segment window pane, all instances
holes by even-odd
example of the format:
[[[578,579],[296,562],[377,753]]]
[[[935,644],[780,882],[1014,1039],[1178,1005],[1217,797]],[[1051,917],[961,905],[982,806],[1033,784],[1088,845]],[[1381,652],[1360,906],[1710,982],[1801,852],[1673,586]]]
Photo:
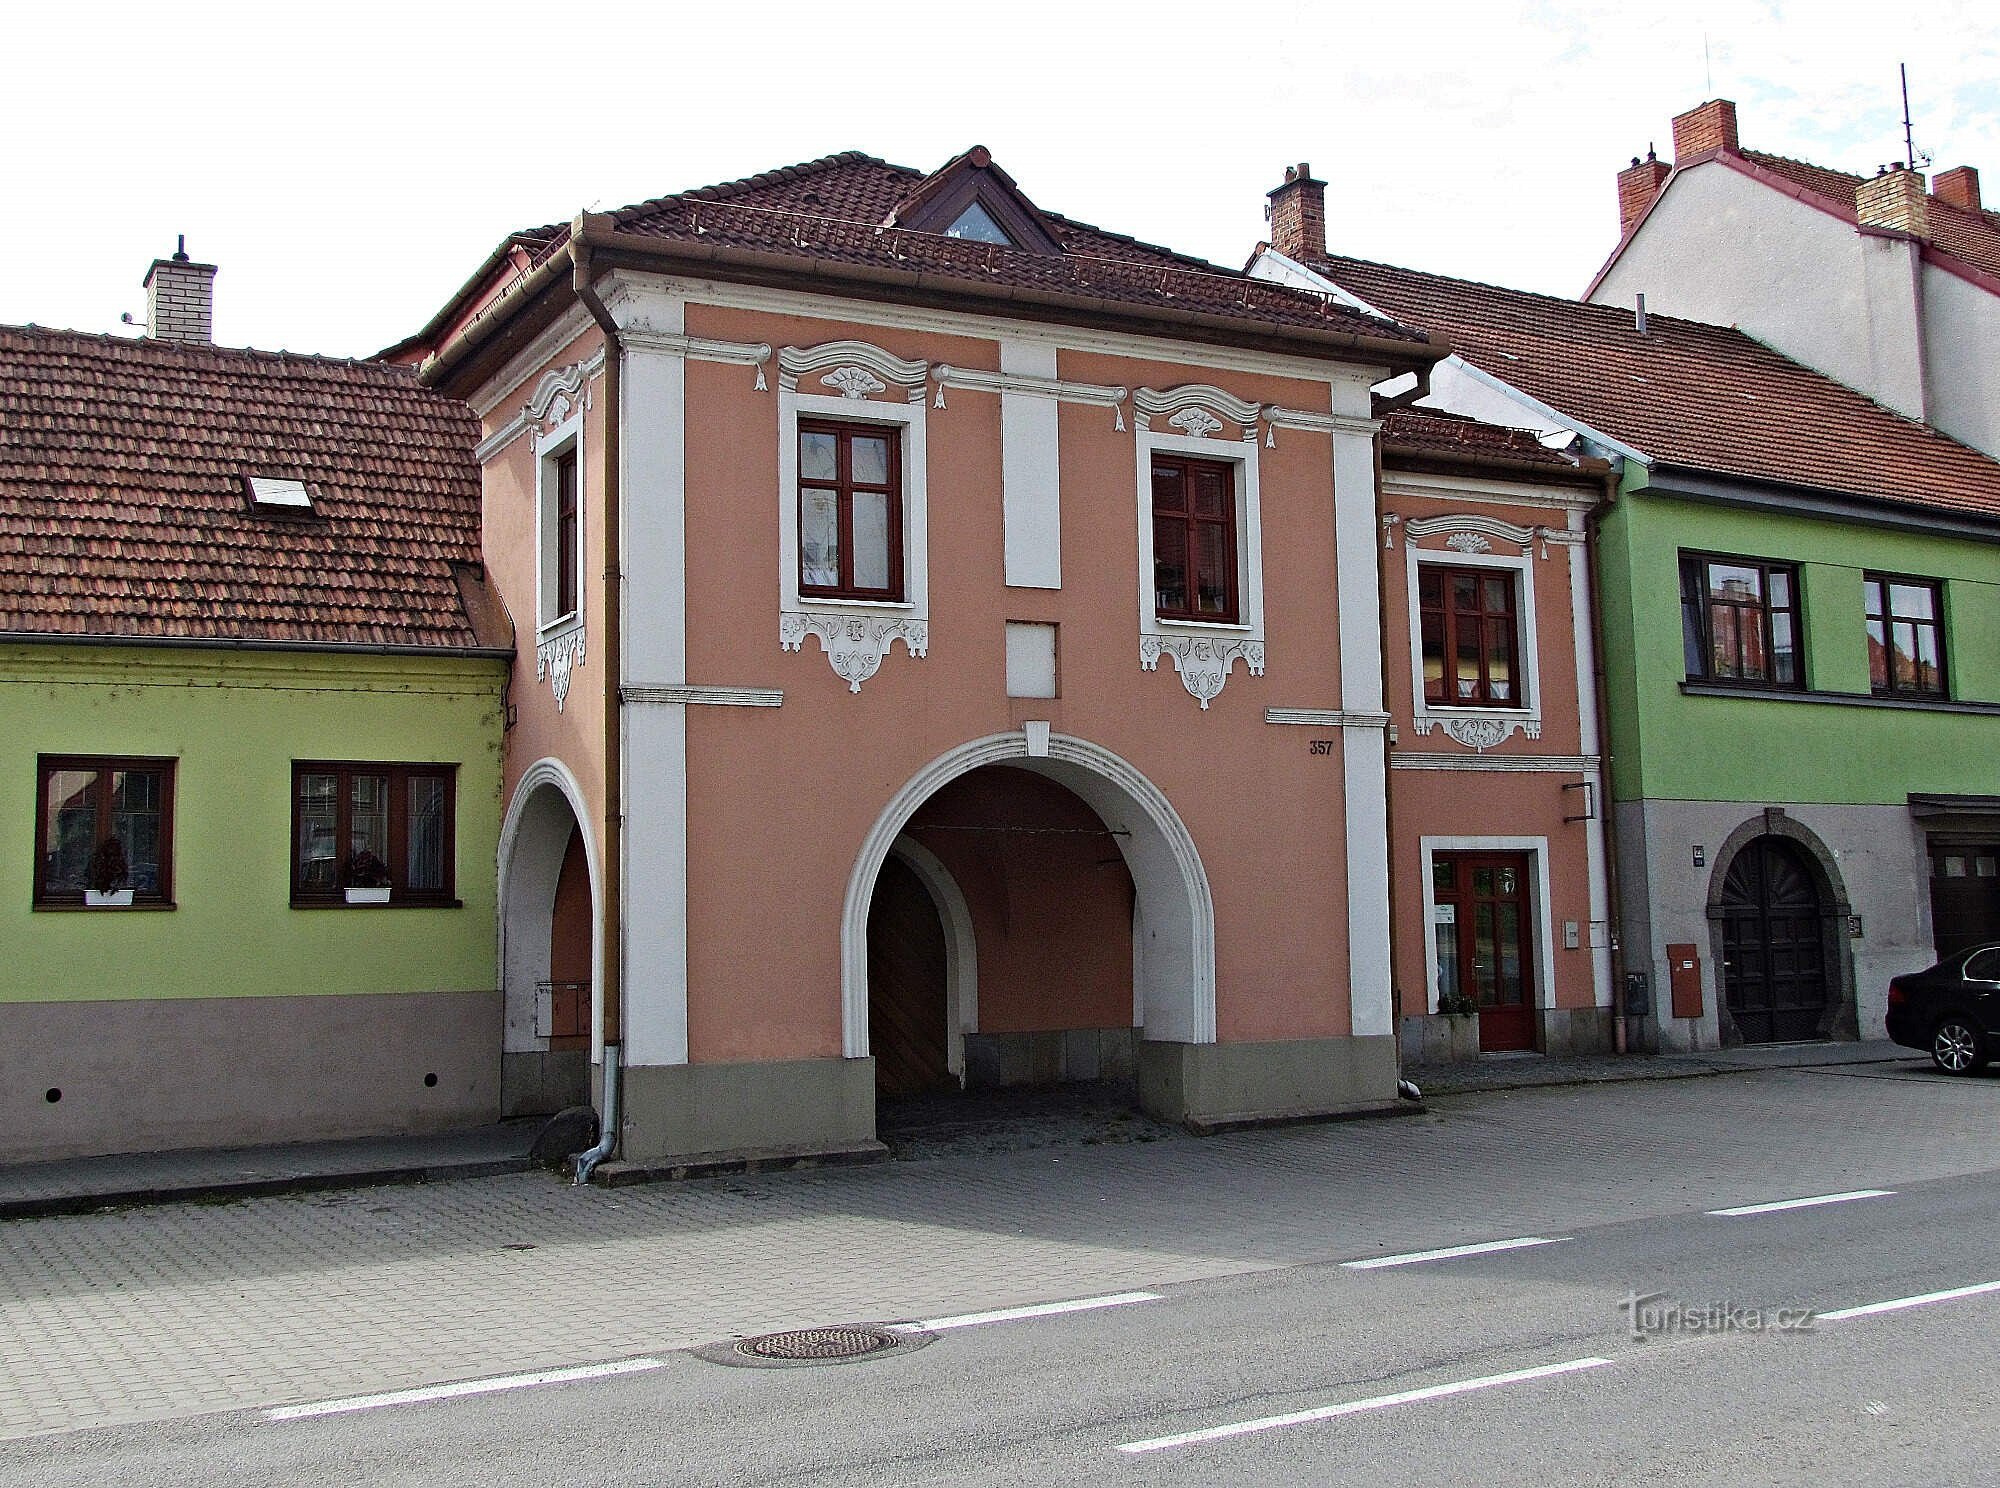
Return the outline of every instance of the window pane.
[[[1219,517],[1228,514],[1229,482],[1222,471],[1212,468],[1197,468],[1193,473],[1195,511],[1198,516]]]
[[[1477,607],[1477,593],[1478,583],[1476,575],[1454,574],[1452,578],[1452,602],[1455,607],[1462,609],[1473,609]]]
[[[97,772],[86,770],[56,770],[49,774],[44,800],[46,845],[43,884],[45,890],[79,892],[87,887],[88,862],[98,842],[96,803]]]
[[[1227,532],[1219,523],[1202,523],[1196,529],[1198,610],[1204,615],[1227,615],[1230,611]]]
[[[1500,619],[1485,622],[1487,631],[1487,664],[1490,701],[1500,704],[1511,704],[1516,701],[1512,666],[1512,626],[1510,620]]]
[[[1446,692],[1444,678],[1445,667],[1444,622],[1442,615],[1433,613],[1422,616],[1421,631],[1425,697],[1430,700],[1445,700]]]
[[[1181,470],[1177,466],[1155,463],[1152,474],[1154,507],[1157,512],[1185,512],[1185,495]]]
[[[1864,584],[1864,612],[1867,618],[1880,618],[1883,614],[1883,584],[1876,580],[1866,580]]]
[[[856,491],[853,496],[853,583],[855,588],[866,590],[888,590],[891,580],[891,563],[889,529],[889,496],[879,492]]]
[[[1798,680],[1793,620],[1791,613],[1775,613],[1771,616],[1772,630],[1772,653],[1769,680],[1790,685]]]
[[[386,865],[388,861],[388,840],[390,797],[388,776],[356,773],[351,779],[349,802],[349,833],[348,852],[353,853],[368,852]]]
[[[445,836],[447,779],[436,776],[414,776],[409,780],[410,802],[406,888],[413,892],[442,892],[446,882],[446,850]]]
[[[1743,675],[1739,657],[1738,624],[1738,608],[1727,604],[1710,604],[1709,609],[1710,639],[1710,658],[1709,675],[1721,679],[1734,679]]]
[[[975,201],[969,204],[945,232],[946,237],[957,238],[1012,247],[1012,241],[984,207]]]
[[[1913,619],[1934,619],[1934,594],[1929,585],[1896,584],[1891,586],[1891,597],[1894,613],[1897,617]]]
[[[1920,690],[1934,692],[1942,691],[1942,674],[1938,648],[1938,630],[1932,626],[1916,627],[1916,685]]]
[[[1440,1000],[1459,996],[1461,973],[1458,948],[1458,929],[1454,919],[1450,921],[1440,920],[1433,928],[1438,974],[1437,992]]]
[[[1867,646],[1869,659],[1871,686],[1878,689],[1888,688],[1889,683],[1889,673],[1887,645],[1883,622],[1872,618],[1867,623]]]
[[[1455,684],[1457,700],[1464,702],[1478,701],[1480,675],[1480,622],[1474,617],[1460,615],[1456,622],[1456,653]]]
[[[128,867],[128,887],[143,895],[160,892],[159,870],[163,776],[159,772],[128,770],[114,773],[112,780],[112,816],[110,835],[117,836],[125,848]]]
[[[1762,600],[1761,573],[1756,568],[1720,563],[1711,563],[1706,566],[1707,590],[1712,598],[1725,601],[1748,602]]]
[[[1419,593],[1420,603],[1425,606],[1438,606],[1442,604],[1442,576],[1433,568],[1419,568]]]
[[[1701,603],[1697,600],[1683,602],[1683,626],[1684,665],[1688,677],[1704,677],[1710,675],[1700,630]]]
[[[1916,641],[1916,628],[1907,622],[1895,622],[1891,628],[1892,644],[1890,657],[1893,685],[1898,689],[1913,690],[1919,686],[1915,653]]]
[[[815,431],[803,431],[800,436],[800,474],[803,479],[833,482],[837,477],[837,440],[834,434]]]
[[[1769,603],[1778,608],[1789,608],[1792,603],[1790,574],[1783,570],[1773,570],[1769,575]]]
[[[1525,1001],[1522,955],[1522,943],[1519,906],[1511,902],[1494,905],[1496,922],[1495,933],[1498,966],[1496,976],[1495,1001],[1503,1005],[1518,1005]]]
[[[855,436],[850,443],[851,479],[858,483],[880,485],[886,485],[889,479],[889,445],[887,439],[876,436]]]
[[[1177,520],[1156,518],[1154,528],[1156,606],[1160,612],[1187,612],[1189,605],[1185,524]]]
[[[336,839],[339,777],[331,772],[300,775],[298,787],[300,813],[298,879],[302,891],[332,892],[340,887]]]
[[[1484,607],[1490,613],[1506,613],[1511,609],[1510,598],[1511,585],[1505,577],[1489,577],[1484,582]]]
[[[800,584],[805,587],[838,587],[840,582],[839,561],[838,498],[833,491],[807,489],[801,491],[800,554]]]
[[[1434,895],[1447,895],[1453,892],[1455,880],[1455,863],[1448,859],[1435,859],[1432,867]]]

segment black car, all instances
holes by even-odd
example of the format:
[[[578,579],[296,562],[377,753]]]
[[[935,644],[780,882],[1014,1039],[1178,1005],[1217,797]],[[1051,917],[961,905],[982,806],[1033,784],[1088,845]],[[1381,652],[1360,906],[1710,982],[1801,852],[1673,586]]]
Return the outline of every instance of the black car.
[[[1923,971],[1896,976],[1889,984],[1886,1024],[1888,1034],[1896,1043],[1926,1051],[1940,1070],[1952,1074],[1972,1074],[1981,1069],[2000,1046],[2000,945],[1986,944],[1958,951]]]

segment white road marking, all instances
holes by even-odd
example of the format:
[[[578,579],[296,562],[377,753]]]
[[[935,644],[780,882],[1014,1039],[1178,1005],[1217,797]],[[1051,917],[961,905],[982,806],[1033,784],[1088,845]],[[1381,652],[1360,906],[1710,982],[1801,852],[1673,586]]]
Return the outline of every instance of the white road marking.
[[[1393,1267],[1425,1262],[1562,1243],[1572,1237],[1550,1237],[1526,1236],[1502,1240],[1372,1258],[1341,1263],[1345,1269],[1365,1270]]]
[[[924,1331],[934,1332],[1020,1319],[1064,1314],[1162,1300],[1162,1294],[1149,1291],[1135,1291],[1088,1298],[893,1324],[889,1325],[891,1331],[911,1332]]]
[[[1818,1321],[1840,1320],[1897,1311],[1965,1297],[2000,1292],[2000,1281],[1979,1284],[1815,1314]]]
[[[272,1408],[263,1412],[268,1420],[279,1421],[309,1418],[511,1390],[548,1384],[637,1373],[662,1368],[665,1361],[648,1356],[600,1364],[456,1382],[449,1384]]]
[[[1720,1217],[1741,1217],[1813,1207],[1892,1195],[1896,1191],[1868,1189],[1746,1205],[1707,1211],[1708,1215]]]
[[[1118,1445],[1114,1450],[1134,1455],[1266,1431],[1540,1379],[1609,1365],[1609,1358],[1589,1357],[1523,1370],[1475,1378],[1308,1410]]]

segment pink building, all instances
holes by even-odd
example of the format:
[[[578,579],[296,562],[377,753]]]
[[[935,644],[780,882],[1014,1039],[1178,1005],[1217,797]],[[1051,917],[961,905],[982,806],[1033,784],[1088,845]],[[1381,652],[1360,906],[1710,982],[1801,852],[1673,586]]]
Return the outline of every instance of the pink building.
[[[1395,1099],[1400,972],[1392,961],[1382,571],[1374,386],[1442,354],[1427,337],[1319,294],[1266,283],[1042,211],[978,148],[927,176],[850,153],[511,237],[428,328],[394,352],[482,418],[486,562],[519,632],[500,857],[508,1108],[616,1099],[622,1158],[643,1165],[704,1153],[834,1152],[872,1143],[877,1097],[972,1083],[1130,1077],[1148,1111],[1193,1123],[1381,1108]],[[1546,739],[1575,755],[1576,718],[1550,695]],[[1577,918],[1568,857],[1560,863],[1559,921]]]

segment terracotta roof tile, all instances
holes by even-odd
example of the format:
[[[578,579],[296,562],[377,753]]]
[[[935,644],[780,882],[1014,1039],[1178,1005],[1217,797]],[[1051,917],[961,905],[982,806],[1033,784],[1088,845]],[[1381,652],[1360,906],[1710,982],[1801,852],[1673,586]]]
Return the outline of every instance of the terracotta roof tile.
[[[1628,309],[1587,304],[1343,257],[1327,257],[1312,265],[1354,296],[1403,322],[1444,334],[1463,359],[1562,412],[1661,461],[1725,476],[1787,483],[1936,510],[2000,517],[2000,464],[1781,355],[1735,329],[1653,314],[1642,337]]]
[[[473,453],[480,429],[465,407],[420,387],[408,369],[388,365],[16,327],[0,327],[0,632],[440,646],[479,645],[459,590],[463,570],[480,562],[480,481]],[[303,480],[316,498],[312,516],[262,516],[249,510],[244,480],[252,473]]]
[[[1853,216],[1855,191],[1865,177],[1778,155],[1745,149],[1740,152],[1743,158],[1843,208],[1849,216]]]
[[[1511,464],[1534,465],[1574,474],[1580,469],[1577,459],[1542,444],[1532,430],[1502,426],[1433,408],[1378,408],[1385,450],[1392,456],[1398,454],[1450,458],[1499,459]]]
[[[1931,194],[1926,200],[1929,242],[1967,264],[1989,273],[2000,274],[2000,214],[1968,210]],[[1743,150],[1743,158],[1792,182],[1817,196],[1852,221],[1856,219],[1855,192],[1868,178],[1764,152]]]

